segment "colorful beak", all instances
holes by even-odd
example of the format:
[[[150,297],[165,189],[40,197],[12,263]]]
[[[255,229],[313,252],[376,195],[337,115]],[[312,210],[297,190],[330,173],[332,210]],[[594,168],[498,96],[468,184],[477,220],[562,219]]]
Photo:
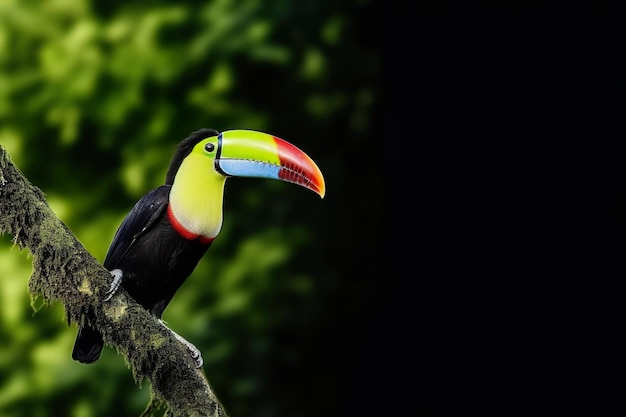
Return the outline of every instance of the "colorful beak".
[[[224,175],[236,177],[251,177],[275,179],[296,184],[312,190],[323,198],[325,194],[325,183],[322,173],[314,161],[300,149],[288,142],[272,135],[252,130],[229,130],[218,134],[218,148],[215,163],[216,169]]]

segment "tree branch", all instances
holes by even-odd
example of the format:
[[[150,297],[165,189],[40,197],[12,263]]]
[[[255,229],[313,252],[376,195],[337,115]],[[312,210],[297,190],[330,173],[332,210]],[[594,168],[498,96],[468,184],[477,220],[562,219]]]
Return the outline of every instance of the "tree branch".
[[[22,249],[26,248],[32,253],[33,271],[29,281],[29,288],[32,296],[42,296],[47,303],[59,301],[64,305],[68,323],[74,322],[82,325],[88,322],[102,333],[105,343],[117,349],[130,367],[137,382],[145,378],[150,381],[154,400],[167,402],[169,416],[225,416],[225,412],[214,395],[202,371],[197,369],[186,348],[147,311],[138,304],[121,288],[111,300],[104,302],[103,297],[111,282],[111,275],[78,241],[69,229],[55,214],[48,205],[42,192],[28,181],[14,164],[5,149],[0,145],[0,233],[13,235],[15,243]]]

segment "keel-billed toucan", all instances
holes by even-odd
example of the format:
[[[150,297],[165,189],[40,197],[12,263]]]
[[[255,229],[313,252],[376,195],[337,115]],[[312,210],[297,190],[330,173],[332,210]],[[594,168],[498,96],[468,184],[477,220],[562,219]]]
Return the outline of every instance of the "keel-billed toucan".
[[[140,304],[161,321],[162,313],[180,286],[192,272],[219,232],[222,224],[223,195],[226,177],[247,177],[270,178],[298,184],[311,190],[323,197],[325,193],[324,179],[318,167],[309,156],[295,146],[272,135],[250,130],[231,130],[220,133],[211,129],[200,129],[179,143],[166,174],[165,184],[151,190],[138,201],[119,227],[108,250],[103,264],[112,274],[114,278],[105,300],[111,299],[120,284]],[[79,330],[72,353],[72,358],[85,364],[98,360],[103,347],[102,335],[86,322]],[[200,351],[173,331],[175,337],[187,346],[199,367],[203,364]]]

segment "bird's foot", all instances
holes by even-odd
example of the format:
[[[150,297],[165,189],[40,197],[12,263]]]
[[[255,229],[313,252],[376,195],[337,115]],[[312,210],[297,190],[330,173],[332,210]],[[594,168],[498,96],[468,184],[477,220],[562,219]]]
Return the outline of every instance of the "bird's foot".
[[[105,294],[104,302],[105,301],[109,301],[116,292],[120,286],[122,282],[123,272],[119,269],[115,269],[111,271],[110,272],[113,277],[113,280],[110,287]]]
[[[200,350],[198,349],[191,343],[175,332],[166,325],[160,318],[159,322],[171,332],[177,340],[183,344],[189,351],[192,358],[196,363],[196,368],[201,368],[203,364],[203,359]]]

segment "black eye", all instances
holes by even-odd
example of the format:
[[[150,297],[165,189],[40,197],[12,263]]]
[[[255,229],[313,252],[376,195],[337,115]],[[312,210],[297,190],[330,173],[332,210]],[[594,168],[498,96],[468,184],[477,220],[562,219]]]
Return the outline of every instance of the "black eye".
[[[206,143],[205,148],[206,151],[209,152],[213,152],[215,148],[215,144],[208,142],[210,143]]]

